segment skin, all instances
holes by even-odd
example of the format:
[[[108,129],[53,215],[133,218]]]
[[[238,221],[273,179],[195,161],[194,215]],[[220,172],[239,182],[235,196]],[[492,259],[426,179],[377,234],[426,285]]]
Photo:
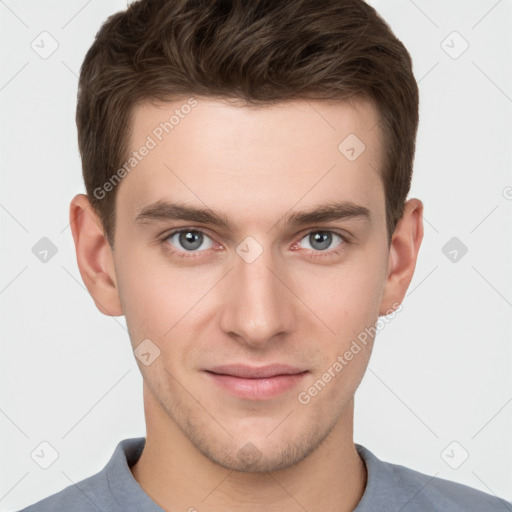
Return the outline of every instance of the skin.
[[[305,405],[296,397],[319,379],[362,331],[376,324],[379,316],[391,313],[401,302],[411,281],[423,235],[422,204],[418,199],[409,199],[388,247],[385,219],[385,195],[379,171],[383,152],[377,112],[371,103],[359,99],[355,103],[297,100],[256,108],[199,97],[197,106],[121,181],[117,192],[115,249],[106,242],[100,223],[85,195],[79,194],[71,201],[70,218],[80,273],[99,310],[106,315],[125,315],[133,349],[148,337],[161,353],[148,367],[137,359],[144,383],[143,392],[147,432],[144,453],[130,471],[146,493],[165,510],[353,511],[363,494],[368,473],[353,443],[354,394],[367,368],[373,339]],[[256,366],[282,362],[309,371],[296,387],[268,400],[239,399],[212,382],[205,369],[228,363]],[[134,221],[140,210],[158,200],[168,200],[223,213],[234,225],[233,230],[185,220]],[[358,217],[291,227],[279,223],[288,213],[308,210],[333,201],[349,201],[368,208],[371,218]],[[139,148],[154,128],[186,100],[138,106],[134,112],[130,147]],[[164,239],[175,228],[200,230],[205,234],[202,245],[192,253],[175,237]],[[355,133],[367,148],[355,161],[349,161],[337,148],[349,133]],[[250,264],[237,254],[236,249],[248,235],[258,242],[263,252]],[[318,231],[335,233],[325,249],[309,235]],[[170,254],[166,247],[186,257]]]

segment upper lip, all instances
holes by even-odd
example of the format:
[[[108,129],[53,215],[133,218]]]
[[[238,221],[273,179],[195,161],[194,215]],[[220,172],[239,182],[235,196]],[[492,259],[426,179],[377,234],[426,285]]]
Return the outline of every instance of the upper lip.
[[[234,365],[223,365],[214,367],[207,370],[205,370],[211,373],[227,375],[243,378],[267,378],[279,375],[292,375],[302,373],[306,371],[296,367],[282,364],[274,364],[257,367],[240,364],[236,364]]]

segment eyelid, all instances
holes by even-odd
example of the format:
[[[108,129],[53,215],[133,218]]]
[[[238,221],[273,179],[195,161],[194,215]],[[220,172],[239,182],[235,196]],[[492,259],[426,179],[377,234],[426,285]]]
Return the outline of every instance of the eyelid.
[[[349,243],[351,237],[350,237],[349,233],[344,230],[336,229],[338,228],[316,227],[311,228],[307,228],[299,233],[296,237],[300,240],[311,233],[322,232],[332,233],[336,234],[342,238]]]
[[[341,242],[334,246],[334,248],[323,250],[306,249],[311,255],[313,257],[325,257],[334,256],[340,253],[350,242],[348,239],[348,237],[341,233],[336,230],[330,229],[325,229],[311,229],[301,236],[298,241],[293,243],[291,247],[295,247],[299,245],[301,241],[309,236],[313,233],[330,233],[341,238]]]
[[[162,242],[166,241],[176,234],[182,232],[196,232],[200,233],[211,240],[215,244],[221,246],[210,233],[205,228],[201,228],[189,227],[188,226],[176,228],[163,234],[159,238]],[[209,249],[190,251],[180,250],[173,247],[172,251],[183,253],[198,253],[205,252]]]

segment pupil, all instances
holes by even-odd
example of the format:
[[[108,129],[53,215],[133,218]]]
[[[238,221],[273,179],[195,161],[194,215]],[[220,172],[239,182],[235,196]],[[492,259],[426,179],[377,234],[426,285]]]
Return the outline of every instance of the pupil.
[[[184,232],[180,233],[179,239],[180,243],[184,248],[188,250],[192,250],[196,249],[200,247],[202,242],[202,234],[194,231]]]
[[[314,242],[320,244],[316,248],[319,250],[323,250],[329,247],[331,243],[332,235],[331,233],[325,232],[317,232],[311,235],[310,236],[310,240],[312,239],[314,243],[313,243],[310,244],[315,248]]]

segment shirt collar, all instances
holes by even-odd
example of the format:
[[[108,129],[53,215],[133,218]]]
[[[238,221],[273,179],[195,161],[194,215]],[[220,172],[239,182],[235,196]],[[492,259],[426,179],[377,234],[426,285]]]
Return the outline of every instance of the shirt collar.
[[[139,459],[145,446],[146,437],[139,437],[122,440],[117,446],[111,459],[105,468],[107,483],[112,494],[122,510],[126,512],[138,512],[142,509],[148,512],[166,512],[157,505],[144,491],[133,476],[130,469]],[[363,446],[356,443],[355,447],[359,455],[365,464],[367,471],[367,481],[364,493],[354,512],[380,512],[383,498],[385,497],[387,506],[404,507],[415,495],[399,495],[393,492],[399,485],[398,478],[392,465],[379,460],[372,452]]]

